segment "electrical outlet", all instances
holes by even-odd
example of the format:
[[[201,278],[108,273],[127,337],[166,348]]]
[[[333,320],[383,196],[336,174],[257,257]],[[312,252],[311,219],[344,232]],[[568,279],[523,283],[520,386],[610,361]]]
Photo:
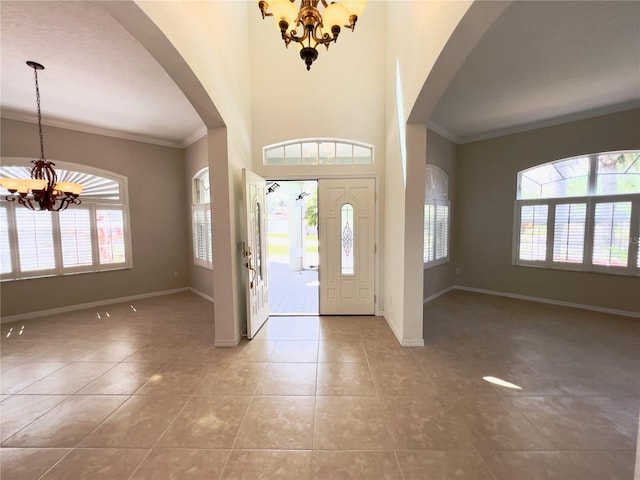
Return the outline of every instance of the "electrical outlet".
[[[456,275],[460,275],[461,273],[461,269],[460,267],[456,267],[455,269],[455,273]]]
[[[179,276],[179,272],[177,271],[175,272],[174,273],[174,278],[178,278]]]

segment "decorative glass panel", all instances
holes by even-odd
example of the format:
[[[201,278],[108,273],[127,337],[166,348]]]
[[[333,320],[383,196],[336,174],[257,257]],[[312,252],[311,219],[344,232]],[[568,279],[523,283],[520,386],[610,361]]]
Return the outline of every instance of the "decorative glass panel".
[[[556,206],[555,211],[554,239],[553,250],[553,262],[583,263],[584,242],[587,205],[584,202],[579,204],[560,204]]]
[[[593,248],[592,264],[597,265],[626,267],[628,260],[630,233],[630,225],[632,202],[613,202],[611,203],[597,203],[595,207]]]
[[[22,272],[32,272],[44,270],[52,270],[56,266],[55,261],[52,212],[46,211],[32,211],[22,207],[15,210],[19,255],[20,268]]]
[[[125,247],[124,222],[123,211],[114,209],[98,209],[96,212],[96,220],[97,228],[100,264],[112,264],[125,262]]]
[[[345,164],[353,164],[353,146],[350,144],[337,143],[336,148],[336,165]]]
[[[548,205],[526,205],[521,207],[520,226],[519,260],[536,261],[546,261],[547,218],[548,214]]]
[[[341,275],[354,275],[354,237],[353,206],[350,204],[344,204],[341,208]]]
[[[91,213],[89,209],[81,208],[70,208],[60,212],[59,217],[63,267],[67,268],[91,265],[93,264],[92,247],[91,222]]]
[[[256,279],[259,283],[263,277],[262,252],[262,232],[261,228],[262,222],[262,214],[260,202],[256,202],[255,215],[255,226],[254,230],[255,234],[255,247],[254,258],[256,273]]]
[[[336,150],[336,146],[335,142],[320,142],[319,145],[319,164],[324,165],[333,165],[335,162]]]

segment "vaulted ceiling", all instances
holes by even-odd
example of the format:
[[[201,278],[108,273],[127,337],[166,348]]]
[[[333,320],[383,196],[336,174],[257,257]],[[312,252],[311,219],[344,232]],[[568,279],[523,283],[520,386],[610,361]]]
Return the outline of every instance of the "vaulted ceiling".
[[[456,142],[464,142],[577,118],[640,106],[640,2],[556,2],[518,1],[511,4],[486,34],[462,66],[441,99],[431,117],[430,126]],[[24,62],[33,59],[47,68],[39,74],[44,123],[176,146],[186,146],[202,132],[204,124],[175,83],[153,58],[98,2],[58,2],[2,1],[0,5],[1,27],[2,117],[34,121],[35,97],[32,72]],[[337,61],[337,55],[326,54],[322,62]],[[367,21],[365,10],[360,21]],[[292,54],[281,48],[283,56]]]

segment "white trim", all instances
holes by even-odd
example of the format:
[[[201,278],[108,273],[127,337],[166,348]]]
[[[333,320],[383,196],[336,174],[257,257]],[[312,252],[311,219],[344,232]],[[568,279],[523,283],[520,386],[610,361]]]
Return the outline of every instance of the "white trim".
[[[457,285],[450,288],[459,290],[505,297],[531,301],[548,304],[563,306],[580,309],[618,315],[635,318],[640,318],[640,312],[635,312],[588,305],[549,299],[524,295],[489,290],[470,287],[459,286]]]
[[[193,288],[194,287],[189,287],[188,290],[189,290],[193,293],[207,300],[212,303],[216,303],[215,302],[214,298],[200,291]]]
[[[241,339],[241,337],[239,337],[235,340],[222,340],[214,339],[214,347],[237,347]]]
[[[427,121],[427,128],[455,144],[461,144],[461,139],[450,131],[432,120]]]
[[[15,315],[0,317],[0,323],[2,324],[34,318],[86,309],[94,307],[120,303],[147,298],[189,291],[188,287],[181,288],[154,292],[124,297],[115,298],[92,302],[85,303],[45,310],[38,311]]]
[[[203,126],[200,130],[198,130],[181,142],[181,147],[183,148],[187,148],[205,136],[208,132],[207,126]]]
[[[456,288],[455,286],[452,286],[431,295],[430,296],[423,299],[423,304],[425,304],[443,295]]]
[[[186,143],[197,135],[201,134],[201,130],[199,130],[182,141],[165,139],[146,135],[95,126],[91,126],[71,121],[46,119],[41,121],[43,125],[53,127],[92,134],[157,145],[166,147],[177,148],[185,148],[191,144]],[[32,115],[3,109],[2,114],[2,118],[35,124],[38,120]]]
[[[524,124],[502,129],[497,129],[489,132],[469,135],[460,137],[458,142],[453,142],[461,145],[471,143],[533,130],[594,118],[610,114],[634,109],[640,107],[640,100],[632,100],[632,101],[603,107],[584,111],[576,113]]]
[[[392,331],[397,340],[401,346],[406,347],[419,347],[424,346],[424,339],[407,339],[401,338],[394,327],[393,327],[392,323],[387,320],[387,318],[383,316],[387,324]]]

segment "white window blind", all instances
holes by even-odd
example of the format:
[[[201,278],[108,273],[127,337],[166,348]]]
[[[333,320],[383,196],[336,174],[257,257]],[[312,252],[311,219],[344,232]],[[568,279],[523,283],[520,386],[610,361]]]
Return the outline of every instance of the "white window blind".
[[[595,265],[599,265],[623,267],[627,267],[630,241],[631,202],[608,202],[595,204],[593,249],[592,262]]]
[[[192,210],[193,238],[194,262],[199,265],[209,267],[212,265],[211,230],[211,213],[209,204],[194,205]]]
[[[434,241],[435,219],[435,205],[428,204],[424,206],[424,246],[423,259],[424,263],[430,262],[434,260]]]
[[[3,205],[0,208],[0,273],[4,274],[13,272],[12,264],[9,229],[9,217],[8,219],[9,209]]]
[[[435,243],[435,259],[440,259],[448,257],[448,240],[449,218],[449,205],[436,205],[436,212],[435,235],[436,240]]]
[[[553,247],[553,262],[578,263],[582,263],[584,254],[585,227],[587,206],[585,202],[575,204],[557,204],[555,210],[554,240]]]
[[[519,252],[518,259],[527,261],[546,261],[546,244],[548,213],[548,205],[524,205],[521,207],[520,220],[520,237]]]
[[[56,266],[55,257],[52,213],[47,211],[32,211],[25,208],[20,208],[15,210],[20,268],[22,272],[29,272],[54,270]]]
[[[60,233],[63,267],[68,268],[91,265],[93,263],[91,221],[91,213],[89,209],[85,208],[66,209],[59,213]]]

